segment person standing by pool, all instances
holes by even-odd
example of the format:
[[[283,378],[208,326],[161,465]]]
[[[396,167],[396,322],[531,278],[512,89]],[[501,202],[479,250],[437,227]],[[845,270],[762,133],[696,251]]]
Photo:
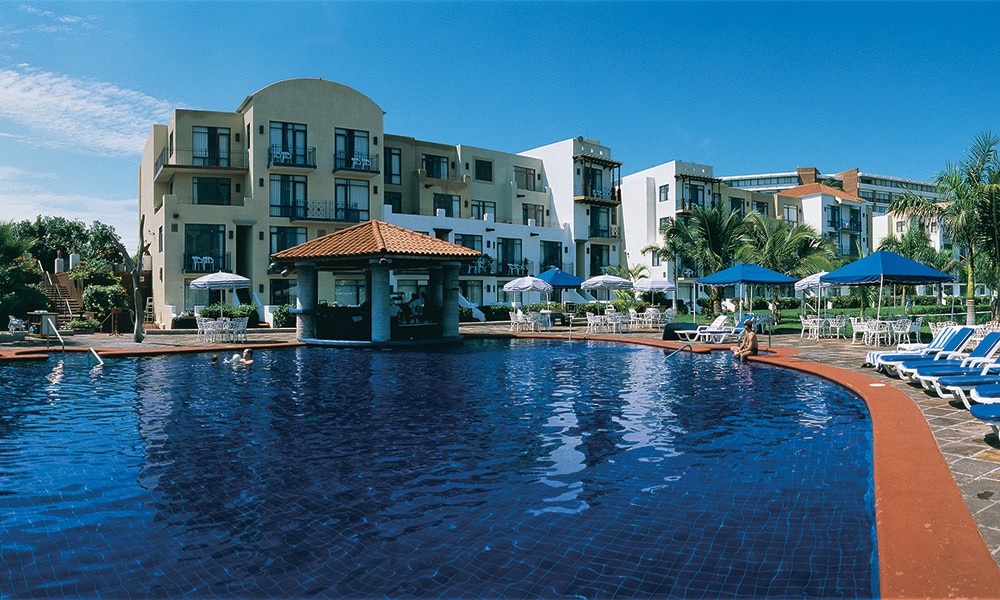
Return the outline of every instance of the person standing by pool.
[[[753,318],[744,323],[744,335],[738,346],[732,346],[730,349],[734,356],[741,362],[748,356],[752,355],[756,356],[758,353],[758,340],[754,329]]]

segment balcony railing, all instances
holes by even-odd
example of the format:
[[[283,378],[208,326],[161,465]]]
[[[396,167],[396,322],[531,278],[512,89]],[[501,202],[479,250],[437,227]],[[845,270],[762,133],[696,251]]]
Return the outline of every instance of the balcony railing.
[[[498,275],[520,277],[537,274],[533,261],[523,259],[519,261],[509,262],[499,262],[496,267]]]
[[[619,187],[598,187],[586,185],[576,185],[574,192],[574,196],[592,198],[610,201],[620,201]]]
[[[335,159],[334,172],[344,170],[371,173],[379,173],[379,162],[380,158],[378,154],[358,153],[349,154],[346,152],[342,151],[335,154]]]
[[[311,146],[307,147],[283,147],[278,144],[274,144],[268,147],[269,161],[269,168],[280,167],[311,168],[316,168],[316,148]]]
[[[495,274],[495,261],[492,256],[484,255],[478,258],[476,262],[463,264],[461,270],[461,274],[466,275],[477,275],[486,276]]]
[[[599,227],[591,226],[589,230],[589,238],[604,238],[615,239],[619,238],[620,230],[620,225],[611,225],[604,227]]]
[[[187,167],[211,169],[247,169],[247,158],[245,153],[232,151],[228,152],[211,151],[206,149],[175,149],[171,155],[168,148],[163,148],[155,163],[155,172],[159,172],[164,166],[179,167]]]
[[[192,196],[172,195],[175,204],[179,204],[201,206],[244,206],[247,199],[242,196],[231,196],[228,198],[216,198],[212,199],[198,198],[197,200]]]
[[[360,222],[369,220],[369,210],[366,208],[338,206],[336,202],[330,201],[310,201],[288,205],[270,205],[270,217],[286,217],[292,220],[311,220],[349,222]]]
[[[221,271],[230,270],[230,254],[227,252],[204,253],[190,252],[184,252],[183,273],[196,273],[207,274]]]

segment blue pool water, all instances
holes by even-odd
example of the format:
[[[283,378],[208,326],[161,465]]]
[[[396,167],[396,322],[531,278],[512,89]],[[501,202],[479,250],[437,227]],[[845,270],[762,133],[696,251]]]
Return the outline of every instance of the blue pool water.
[[[729,356],[673,356],[654,348],[587,342],[472,340],[459,347],[431,350],[353,350],[309,348],[259,352],[251,369],[209,364],[207,355],[108,360],[103,369],[81,354],[0,369],[0,595],[43,597],[507,597],[869,597],[877,595],[870,422],[861,399],[820,379],[756,364],[737,365]]]

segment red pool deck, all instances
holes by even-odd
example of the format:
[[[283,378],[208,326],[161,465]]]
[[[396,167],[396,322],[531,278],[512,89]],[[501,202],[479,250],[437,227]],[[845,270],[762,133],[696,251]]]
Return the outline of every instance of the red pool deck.
[[[799,351],[792,348],[770,347],[768,353],[749,359],[817,375],[851,389],[866,402],[872,419],[875,502],[881,598],[1000,598],[1000,570],[987,548],[944,460],[923,414],[910,398],[892,386],[861,373],[796,358]],[[184,352],[230,353],[234,346],[179,346],[171,348],[95,348],[102,357],[131,356]],[[639,344],[670,349],[680,349],[685,343],[619,336],[577,336],[577,339]],[[59,349],[34,348],[0,350],[0,361],[43,359]],[[298,342],[245,343],[238,347],[281,348],[301,346]],[[529,337],[566,339],[562,334],[521,334],[517,337]],[[700,353],[720,350],[718,346],[692,346],[690,350]],[[66,347],[66,351],[89,352],[85,347]]]

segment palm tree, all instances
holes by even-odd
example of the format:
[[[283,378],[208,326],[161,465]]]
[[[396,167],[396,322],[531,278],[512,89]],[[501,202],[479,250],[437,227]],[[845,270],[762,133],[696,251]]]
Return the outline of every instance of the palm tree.
[[[909,227],[903,235],[898,238],[891,234],[881,242],[878,249],[896,253],[918,262],[926,264],[934,262],[937,257],[937,253],[931,245],[928,235],[924,230],[921,221],[920,226]],[[904,306],[906,303],[906,293],[911,286],[903,286],[902,287],[902,299]]]
[[[735,264],[737,253],[742,244],[745,229],[743,217],[719,204],[709,209],[698,207],[694,208],[689,215],[676,218],[668,218],[660,231],[668,243],[658,251],[664,256],[675,250],[679,250],[679,256],[687,262],[710,274],[724,269]],[[714,312],[721,313],[721,290],[713,286],[710,290]]]
[[[745,234],[737,255],[738,261],[756,264],[798,278],[802,278],[817,272],[831,269],[830,259],[834,252],[833,243],[819,234],[810,226],[803,224],[793,226],[786,221],[768,219],[759,213],[753,211],[744,220]],[[775,300],[772,311],[777,323],[780,316],[780,307]],[[777,297],[772,288],[772,298]]]
[[[982,187],[982,201],[979,208],[980,231],[982,236],[982,249],[989,259],[992,272],[991,279],[994,285],[1000,284],[1000,232],[998,228],[1000,224],[1000,163],[995,154],[993,162],[987,167],[986,178]],[[995,298],[992,305],[992,319],[997,320],[1000,309]]]
[[[4,315],[24,316],[27,311],[47,308],[48,301],[40,286],[43,275],[37,261],[29,257],[28,251],[37,243],[35,239],[21,234],[13,222],[0,222],[0,319]]]
[[[999,138],[987,131],[977,136],[968,150],[965,159],[957,165],[949,163],[944,170],[935,176],[937,187],[945,196],[945,202],[936,202],[915,195],[908,191],[893,201],[890,207],[890,214],[940,219],[944,229],[964,252],[962,259],[966,272],[966,323],[971,326],[975,324],[975,271],[977,255],[981,246],[990,244],[984,227],[995,219],[988,204],[991,185],[991,174],[997,171]]]
[[[608,266],[604,268],[605,273],[633,281],[633,282],[644,278],[648,278],[648,267],[640,263],[630,268],[624,264]],[[635,290],[615,290],[616,299],[623,299],[633,301],[637,298]]]

